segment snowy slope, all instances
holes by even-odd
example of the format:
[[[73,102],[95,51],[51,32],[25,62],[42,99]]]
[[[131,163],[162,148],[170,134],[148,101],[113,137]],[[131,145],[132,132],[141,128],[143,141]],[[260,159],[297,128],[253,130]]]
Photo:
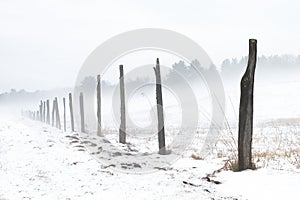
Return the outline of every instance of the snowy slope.
[[[85,150],[82,144],[73,141],[77,134],[66,133],[38,122],[22,119],[2,119],[0,123],[0,199],[235,199],[297,199],[297,190],[300,185],[300,171],[296,169],[288,170],[284,168],[280,170],[272,169],[267,167],[253,171],[238,172],[222,171],[212,178],[222,183],[217,185],[202,178],[220,168],[224,165],[224,158],[210,158],[203,160],[196,160],[191,158],[189,153],[170,167],[159,170],[157,172],[139,175],[115,171],[113,166],[107,166],[98,162],[89,154]]]
[[[0,124],[0,141],[1,145],[0,154],[1,158],[0,185],[0,199],[103,199],[166,199],[182,198],[191,199],[201,199],[222,198],[217,193],[213,192],[214,188],[208,182],[201,180],[201,176],[205,176],[205,172],[214,169],[215,165],[207,163],[203,161],[197,161],[189,159],[178,162],[178,166],[166,171],[162,170],[155,173],[141,175],[127,174],[116,172],[110,167],[106,168],[95,160],[86,152],[75,145],[70,144],[70,138],[60,131],[54,128],[48,127],[38,122],[20,119],[16,121],[2,120]],[[202,186],[195,187],[184,184],[183,181],[188,181],[192,178]]]

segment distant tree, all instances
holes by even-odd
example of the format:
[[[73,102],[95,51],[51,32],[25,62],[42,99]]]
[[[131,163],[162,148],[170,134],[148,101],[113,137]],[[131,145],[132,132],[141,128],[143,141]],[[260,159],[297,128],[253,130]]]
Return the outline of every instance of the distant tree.
[[[16,93],[16,89],[11,89],[10,92],[11,94]]]

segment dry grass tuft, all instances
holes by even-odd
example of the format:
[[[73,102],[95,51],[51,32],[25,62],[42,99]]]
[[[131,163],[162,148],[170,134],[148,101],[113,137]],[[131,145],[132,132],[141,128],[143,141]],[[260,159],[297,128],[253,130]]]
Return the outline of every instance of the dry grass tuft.
[[[192,153],[191,157],[196,160],[203,160],[203,158],[197,155],[193,154]]]

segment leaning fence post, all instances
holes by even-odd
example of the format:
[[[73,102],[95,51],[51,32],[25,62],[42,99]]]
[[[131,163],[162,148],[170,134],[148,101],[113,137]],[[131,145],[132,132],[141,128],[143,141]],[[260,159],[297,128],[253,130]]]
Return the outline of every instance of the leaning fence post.
[[[97,135],[99,136],[103,136],[102,132],[101,131],[101,79],[100,75],[97,75],[97,117],[98,121],[97,125],[98,123],[97,130]]]
[[[239,113],[239,122],[238,145],[238,170],[241,171],[247,169],[253,169],[252,162],[251,150],[252,146],[253,124],[253,100],[254,78],[255,70],[256,66],[257,52],[257,41],[254,39],[249,39],[249,50],[248,63],[246,71],[241,80],[240,86],[241,88],[240,106]]]
[[[65,102],[65,98],[63,98],[63,103],[64,117],[63,115],[64,119],[64,132],[66,132],[66,111]]]
[[[80,112],[81,126],[81,132],[83,133],[85,132],[85,128],[84,115],[84,106],[83,97],[83,93],[81,92],[79,97],[80,107]]]
[[[73,94],[69,93],[69,103],[70,113],[71,127],[71,131],[74,131],[74,123],[73,110],[72,95]]]
[[[124,78],[123,65],[121,65],[119,66],[120,74],[120,92],[121,110],[121,121],[119,131],[119,142],[125,144],[126,142],[126,127],[125,104],[125,95],[124,82]]]
[[[161,84],[161,80],[160,67],[159,60],[157,57],[156,66],[155,68],[154,66],[154,70],[156,78],[156,94],[157,106],[158,124],[158,134],[159,150],[159,154],[166,154],[165,141],[164,121],[163,108],[162,89]]]

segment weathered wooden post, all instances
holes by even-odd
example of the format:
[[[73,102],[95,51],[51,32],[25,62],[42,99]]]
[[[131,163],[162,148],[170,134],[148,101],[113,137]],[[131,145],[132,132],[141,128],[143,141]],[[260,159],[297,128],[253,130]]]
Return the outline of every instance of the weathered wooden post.
[[[121,103],[120,107],[121,111],[121,121],[119,129],[119,142],[125,144],[126,142],[126,124],[125,101],[125,95],[124,82],[124,78],[123,65],[121,65],[119,66],[120,76],[119,78],[120,82],[120,99]]]
[[[55,96],[54,103],[55,114],[54,112],[55,116],[55,127],[58,128],[58,124],[57,111],[57,99]]]
[[[44,100],[43,105],[43,122],[46,122],[46,103]]]
[[[160,67],[159,60],[157,57],[156,66],[155,68],[154,66],[154,70],[156,78],[156,94],[157,106],[158,124],[158,134],[159,150],[159,154],[163,154],[162,155],[166,154],[165,141],[164,121],[163,108],[162,89],[161,84],[161,80]]]
[[[71,131],[74,132],[74,123],[73,110],[72,95],[73,94],[69,93],[69,103],[70,113],[71,127]]]
[[[99,74],[97,77],[97,117],[98,121],[97,125],[98,123],[97,130],[97,135],[99,136],[103,136],[102,132],[101,131],[101,78]]]
[[[254,39],[249,39],[249,50],[248,63],[246,71],[241,80],[240,86],[241,88],[240,106],[239,111],[239,123],[238,146],[238,170],[241,171],[247,169],[253,169],[252,158],[251,153],[252,146],[253,124],[253,100],[254,78],[255,70],[256,66],[257,52],[257,41]]]
[[[41,99],[39,108],[40,110],[40,121],[42,121],[43,117],[42,119],[43,113],[43,109],[42,111],[43,107],[42,109],[43,104]]]
[[[39,116],[39,110],[37,110],[36,113],[36,119],[34,120],[38,121],[40,119]]]
[[[50,124],[50,105],[49,98],[46,102],[47,108],[47,118],[46,123],[49,124]]]
[[[79,98],[80,107],[80,111],[81,127],[81,132],[83,133],[85,132],[85,128],[84,115],[84,105],[83,98],[83,94],[81,91]]]
[[[55,106],[55,100],[53,100],[52,113],[52,126],[54,126],[54,122],[55,112],[55,108],[56,104]]]
[[[64,117],[63,115],[64,119],[64,132],[66,132],[66,111],[65,102],[65,98],[63,98],[63,103]]]
[[[42,116],[41,116],[42,118],[42,122],[44,122],[44,118],[45,110],[44,103],[45,102],[41,101],[42,112]]]
[[[59,112],[58,101],[57,97],[55,97],[55,102],[56,116],[56,127],[60,129],[61,129],[61,125]]]

